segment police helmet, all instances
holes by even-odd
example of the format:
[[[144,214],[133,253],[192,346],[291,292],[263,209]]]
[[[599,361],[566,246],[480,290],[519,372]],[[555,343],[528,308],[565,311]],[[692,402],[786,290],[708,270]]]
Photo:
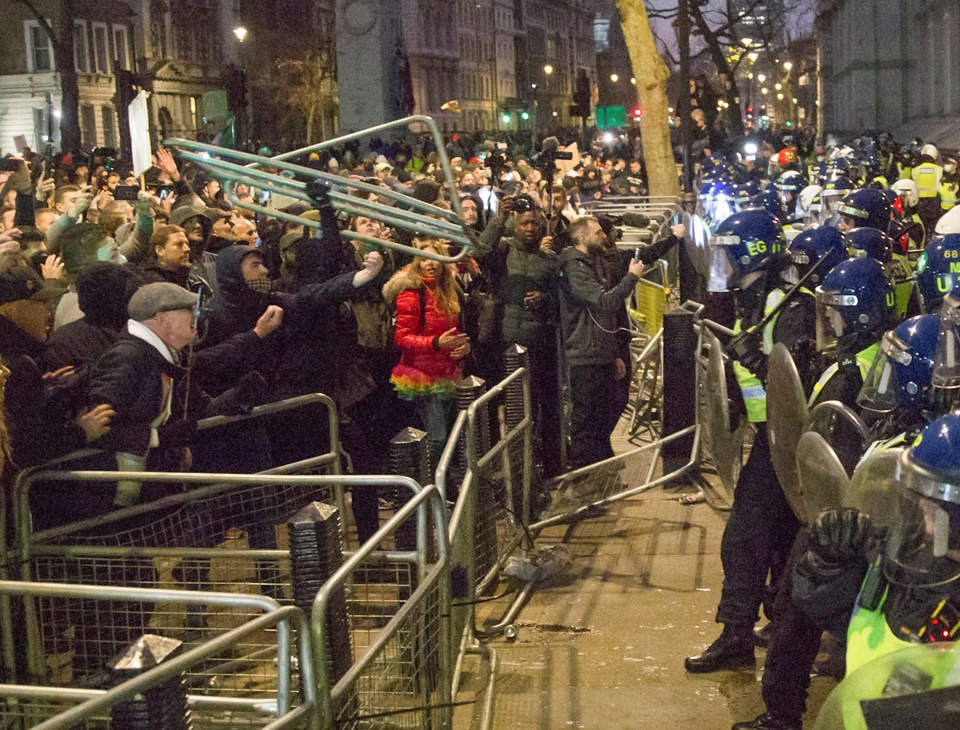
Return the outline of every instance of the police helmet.
[[[877,189],[865,189],[853,191],[844,196],[837,206],[837,211],[843,216],[851,218],[854,223],[853,227],[863,227],[874,228],[884,232],[888,231],[891,219],[891,206],[884,194]]]
[[[761,188],[758,182],[752,180],[747,182],[734,186],[734,196],[737,203],[742,207],[749,205],[750,199],[762,192]]]
[[[817,270],[809,280],[812,284],[819,283],[830,270],[847,258],[847,244],[843,234],[834,227],[818,227],[803,231],[790,242],[788,249],[788,257],[791,263],[797,267],[798,279],[802,278],[815,266]]]
[[[887,543],[884,564],[884,575],[891,583],[911,587],[939,588],[945,597],[956,590],[954,586],[960,575],[960,414],[952,413],[940,417],[925,427],[912,446],[900,455],[896,476],[899,495],[897,519],[893,522]],[[941,639],[939,633],[930,640]]]
[[[955,233],[960,233],[960,205],[953,208],[942,215],[938,221],[935,228],[935,234],[944,235]]]
[[[917,285],[924,310],[928,312],[938,311],[945,295],[951,292],[960,285],[960,233],[933,237],[920,255],[917,261]]]
[[[751,198],[749,202],[749,208],[760,208],[766,210],[775,216],[782,222],[786,219],[786,215],[783,204],[780,197],[776,192],[770,191],[765,191]]]
[[[894,242],[888,235],[875,228],[856,228],[845,233],[848,246],[849,256],[856,258],[870,257],[885,265],[889,264],[892,258]]]
[[[834,267],[824,278],[823,283],[816,288],[817,310],[817,345],[819,350],[824,351],[832,349],[838,340],[855,336],[864,333],[881,332],[891,326],[895,320],[895,300],[893,286],[880,262],[872,258],[850,258]]]
[[[924,406],[931,391],[931,382],[940,328],[940,316],[935,314],[925,314],[910,318],[884,334],[875,357],[857,399],[858,406],[873,413],[890,413],[900,405]]]
[[[891,185],[891,189],[895,191],[903,201],[908,208],[912,208],[918,205],[919,201],[919,189],[917,183],[911,179],[901,179],[896,181]]]
[[[720,224],[710,242],[713,256],[718,265],[725,263],[728,272],[727,283],[730,288],[736,289],[741,287],[743,276],[769,268],[782,261],[785,248],[785,240],[782,227],[778,219],[765,209],[754,208],[744,210],[729,217]]]

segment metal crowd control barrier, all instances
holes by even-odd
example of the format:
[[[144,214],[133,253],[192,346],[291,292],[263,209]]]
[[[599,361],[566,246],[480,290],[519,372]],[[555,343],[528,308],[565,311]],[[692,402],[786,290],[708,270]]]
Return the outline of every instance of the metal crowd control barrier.
[[[459,488],[448,526],[452,586],[450,647],[454,670],[451,687],[454,697],[458,691],[464,662],[467,655],[479,655],[489,661],[489,674],[481,728],[489,728],[491,719],[493,685],[497,667],[495,651],[480,643],[480,638],[503,632],[525,601],[526,594],[508,608],[502,620],[491,627],[476,627],[476,600],[490,591],[507,560],[519,546],[532,547],[526,527],[532,518],[533,430],[528,370],[520,367],[486,392],[480,394],[459,413],[437,467],[435,481],[442,494],[449,496],[453,493],[448,477],[455,475]],[[491,437],[490,428],[495,420],[498,438]]]
[[[23,580],[148,587],[180,586],[192,590],[226,592],[251,591],[287,603],[292,602],[289,551],[281,548],[286,541],[286,519],[309,502],[329,498],[335,487],[397,486],[415,491],[420,486],[410,480],[392,476],[257,474],[252,475],[136,472],[122,474],[124,479],[197,488],[74,525],[24,536],[18,547]],[[112,606],[83,606],[72,612],[56,601],[27,599],[22,609],[27,666],[31,680],[48,674],[45,657],[62,656],[70,674],[84,676],[115,651],[133,629],[148,625],[159,633],[189,640],[201,640],[245,616],[242,610],[204,611],[196,605],[183,608],[158,606],[148,613]],[[68,488],[82,488],[84,483],[116,481],[118,472],[64,472],[33,471],[18,480],[15,496],[23,525],[29,517],[29,490],[40,482],[53,482]],[[275,680],[272,669],[256,659],[266,647],[251,645],[244,658],[246,683],[251,694],[269,693]],[[393,584],[411,586],[416,579],[416,560],[403,555],[402,563],[391,567]],[[390,600],[382,599],[376,608],[381,618],[389,618],[396,606]],[[8,618],[4,626],[4,644],[13,642],[13,620]],[[260,545],[252,548],[254,530],[268,531],[259,535]],[[418,515],[418,530],[425,531],[425,516]],[[246,507],[231,514],[223,505]]]
[[[42,466],[20,472],[12,500],[0,500],[0,543],[4,551],[0,579],[20,578],[62,581],[68,567],[78,572],[82,566],[110,576],[112,560],[121,561],[113,568],[144,574],[133,583],[153,587],[158,581],[202,588],[209,584],[206,553],[219,544],[223,548],[216,551],[217,560],[226,560],[228,547],[236,550],[233,559],[238,565],[248,565],[252,559],[258,576],[267,580],[267,592],[279,592],[285,572],[269,565],[285,557],[256,558],[249,548],[276,547],[275,531],[271,525],[311,499],[332,499],[344,514],[345,500],[340,481],[315,488],[286,485],[274,490],[262,483],[235,488],[225,484],[167,498],[35,533],[31,525],[29,490],[42,471],[65,470],[78,458],[99,452],[88,450],[66,456]],[[326,410],[328,451],[272,469],[269,474],[340,474],[339,421],[335,402],[327,395],[316,393],[260,406],[244,416],[219,416],[198,421],[198,432],[207,436],[234,426],[261,424],[300,408],[322,406]],[[149,558],[124,557],[141,548],[193,548],[193,552],[158,560],[156,574]],[[9,637],[13,634],[13,609],[8,595],[0,594],[0,636]],[[71,541],[76,549],[113,548],[113,552],[96,556],[88,551],[83,558],[67,558]],[[3,641],[3,664],[11,674],[15,665],[14,643]],[[7,519],[7,501],[14,507],[14,519]],[[14,543],[7,533],[8,524],[15,525]],[[38,546],[42,553],[34,554],[32,546]]]
[[[308,185],[318,179],[329,187],[329,197],[335,208],[350,214],[367,216],[418,235],[432,236],[460,244],[464,247],[456,256],[445,256],[428,251],[424,252],[411,246],[368,236],[351,231],[340,232],[342,236],[376,246],[389,248],[446,262],[455,262],[468,255],[477,242],[476,232],[464,222],[457,189],[441,132],[432,117],[417,115],[380,125],[271,158],[178,138],[166,140],[164,145],[177,151],[178,156],[204,169],[220,180],[231,204],[306,227],[320,228],[318,221],[241,200],[235,194],[235,184],[244,183],[269,192],[282,194],[311,207],[317,205]],[[439,156],[452,209],[420,201],[407,194],[384,187],[350,179],[287,161],[292,158],[332,147],[361,138],[422,124],[430,132]],[[350,189],[393,200],[400,207],[388,206],[352,195]]]
[[[741,427],[733,431],[729,430],[729,416],[725,383],[713,382],[716,378],[724,378],[722,373],[712,372],[716,367],[710,357],[713,347],[719,345],[718,335],[726,338],[735,337],[734,331],[717,322],[697,317],[694,326],[697,334],[696,357],[696,423],[704,429],[701,441],[701,457],[705,457],[714,468],[727,492],[728,502],[732,499],[734,487],[738,477],[745,428]],[[696,302],[684,302],[683,307],[700,314],[705,306]],[[704,492],[705,497],[713,509],[727,510],[729,506],[714,501]],[[727,360],[727,356],[721,352],[718,362]]]
[[[252,615],[183,653],[108,690],[86,687],[69,687],[57,682],[28,684],[0,684],[0,727],[37,727],[46,730],[60,730],[91,722],[106,726],[111,708],[170,680],[186,676],[187,700],[196,726],[221,725],[270,728],[307,727],[318,729],[318,710],[310,632],[303,613],[294,607],[282,607],[270,598],[240,594],[147,589],[115,586],[0,581],[0,595],[28,600],[56,600],[66,602],[129,604],[145,606],[200,605],[228,610],[242,607]],[[251,697],[241,682],[236,681],[239,655],[252,643],[269,645],[258,661],[270,665],[277,679],[269,693]],[[299,686],[294,685],[294,665],[299,668]],[[294,662],[290,652],[296,645],[298,662]]]
[[[451,700],[452,655],[449,619],[450,599],[446,514],[440,489],[432,485],[420,489],[415,481],[396,477],[394,481],[419,490],[378,531],[331,576],[316,595],[311,614],[321,727],[326,728],[367,728],[371,722],[386,727],[449,728],[453,712]],[[348,593],[347,608],[355,658],[348,670],[339,678],[331,677],[327,627],[337,604],[336,596]],[[381,584],[380,570],[384,560],[412,560],[418,576],[405,595],[390,591],[388,599],[383,595],[390,587]],[[375,551],[416,513],[417,537],[415,553],[382,554]],[[363,612],[375,594],[392,603],[394,609],[389,616],[371,616]],[[428,515],[432,529],[427,533]]]

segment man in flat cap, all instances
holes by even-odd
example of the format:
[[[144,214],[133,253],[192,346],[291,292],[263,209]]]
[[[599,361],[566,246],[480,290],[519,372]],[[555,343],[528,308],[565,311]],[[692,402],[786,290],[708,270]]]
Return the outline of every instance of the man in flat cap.
[[[158,428],[170,418],[175,381],[185,376],[186,371],[179,366],[180,351],[196,339],[195,318],[197,295],[173,283],[158,282],[145,285],[135,292],[128,305],[127,334],[105,352],[94,366],[87,395],[88,403],[108,404],[115,413],[110,423],[109,431],[93,442],[91,446],[114,452],[120,471],[137,471],[145,469],[147,451],[159,445]],[[139,499],[139,483],[121,482],[117,490],[115,506],[128,506]]]

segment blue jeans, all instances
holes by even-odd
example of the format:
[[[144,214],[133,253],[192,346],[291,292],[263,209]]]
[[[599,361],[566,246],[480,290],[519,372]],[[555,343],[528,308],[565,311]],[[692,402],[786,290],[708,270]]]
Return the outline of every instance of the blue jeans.
[[[441,450],[446,441],[456,413],[455,403],[451,394],[430,393],[422,396],[417,396],[415,401],[427,435],[427,439],[431,446],[438,446]]]

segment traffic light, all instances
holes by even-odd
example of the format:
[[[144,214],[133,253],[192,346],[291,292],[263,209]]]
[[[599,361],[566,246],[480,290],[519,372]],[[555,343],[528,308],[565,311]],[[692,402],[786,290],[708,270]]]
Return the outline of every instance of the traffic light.
[[[508,125],[511,123],[512,119],[511,115],[506,112],[502,114],[501,120],[503,124]]]
[[[525,110],[523,112],[522,110],[520,115],[521,119],[525,121],[529,120],[530,116],[529,112]]]
[[[636,120],[640,120],[643,115],[643,109],[639,106],[635,106],[632,110],[632,117]]]
[[[591,101],[592,95],[589,77],[584,69],[579,69],[573,98],[575,110],[573,115],[585,118],[590,116]]]

